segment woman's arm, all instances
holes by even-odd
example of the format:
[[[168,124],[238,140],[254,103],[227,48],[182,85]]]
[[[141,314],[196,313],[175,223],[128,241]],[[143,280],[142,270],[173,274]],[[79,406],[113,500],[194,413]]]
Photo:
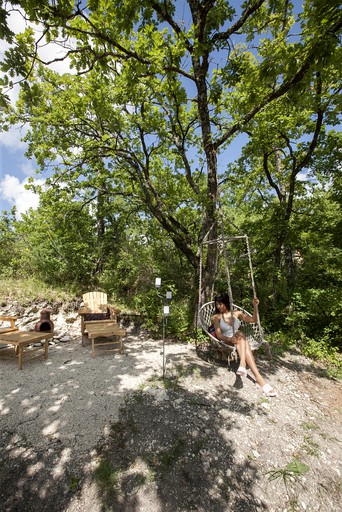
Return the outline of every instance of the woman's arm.
[[[252,317],[251,315],[240,312],[239,311],[238,318],[241,320],[247,323],[256,323],[258,319],[258,309],[259,299],[256,297],[254,297],[253,300],[253,313]]]

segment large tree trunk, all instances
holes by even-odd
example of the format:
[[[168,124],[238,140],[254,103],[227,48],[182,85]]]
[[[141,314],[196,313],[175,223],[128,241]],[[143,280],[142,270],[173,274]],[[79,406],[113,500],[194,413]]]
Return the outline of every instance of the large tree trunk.
[[[214,138],[212,133],[208,100],[207,77],[209,66],[209,51],[203,40],[204,36],[200,29],[201,21],[202,6],[200,2],[194,0],[189,2],[198,41],[203,43],[205,49],[201,55],[196,51],[192,51],[192,61],[193,69],[197,90],[197,105],[202,137],[203,146],[206,158],[207,172],[207,200],[204,214],[204,218],[200,238],[200,245],[204,239],[209,232],[209,239],[217,239],[217,199],[218,191],[217,168],[217,159],[216,150],[213,143]],[[218,249],[216,244],[208,244],[205,260],[202,271],[202,286],[199,292],[199,301],[202,303],[211,299],[217,267]]]

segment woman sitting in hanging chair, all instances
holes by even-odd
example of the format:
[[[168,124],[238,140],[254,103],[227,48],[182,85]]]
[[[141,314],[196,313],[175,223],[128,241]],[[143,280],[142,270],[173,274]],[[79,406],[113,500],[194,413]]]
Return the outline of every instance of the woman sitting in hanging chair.
[[[227,293],[218,294],[214,299],[215,303],[215,313],[212,318],[213,325],[215,329],[215,333],[218,339],[229,345],[236,346],[240,359],[240,365],[236,373],[242,377],[247,376],[246,363],[254,375],[257,387],[262,390],[265,395],[271,397],[276,396],[276,393],[270,385],[266,383],[257,368],[251,348],[244,334],[239,329],[241,321],[251,323],[257,321],[257,307],[260,301],[255,297],[253,300],[253,316],[244,313],[240,311],[231,311],[229,296]]]

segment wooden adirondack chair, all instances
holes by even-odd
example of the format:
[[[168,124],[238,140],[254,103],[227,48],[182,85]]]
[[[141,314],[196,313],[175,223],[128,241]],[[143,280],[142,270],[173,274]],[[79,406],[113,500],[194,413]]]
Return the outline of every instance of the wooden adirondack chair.
[[[15,322],[17,319],[17,317],[11,316],[4,316],[0,315],[0,324],[1,322],[0,330],[0,334],[2,334],[18,330],[18,328],[15,324]],[[3,326],[2,323],[3,322],[8,322],[11,324],[9,325]]]
[[[117,323],[117,318],[120,312],[119,309],[107,303],[107,294],[99,291],[92,291],[94,292],[89,292],[83,295],[83,300],[84,306],[78,310],[78,313],[81,317],[81,329],[82,339],[83,341],[83,336],[86,329],[86,324],[89,322],[93,323],[97,322],[104,323]]]
[[[11,316],[6,316],[0,315],[0,335],[5,333],[14,332],[18,330],[18,327],[14,324],[17,319],[17,317]],[[0,348],[5,348],[8,346],[5,344],[0,344]],[[4,321],[7,324],[9,323],[10,325],[3,325]]]

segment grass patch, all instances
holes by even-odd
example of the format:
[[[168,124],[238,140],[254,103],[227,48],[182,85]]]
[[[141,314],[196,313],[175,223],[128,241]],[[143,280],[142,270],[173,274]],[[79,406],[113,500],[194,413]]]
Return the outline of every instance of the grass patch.
[[[3,307],[16,301],[22,305],[45,301],[50,302],[71,302],[75,300],[75,295],[64,289],[56,287],[52,288],[42,281],[34,278],[21,279],[7,278],[2,278],[0,281],[0,295],[2,298],[0,303],[0,307]]]
[[[140,389],[134,392],[129,396],[131,397],[126,397],[125,401],[127,406],[128,405],[131,403],[131,402],[135,404],[139,404],[143,402],[143,390],[145,386],[146,388],[146,384],[140,384],[139,387]]]
[[[72,477],[68,487],[69,487],[70,490],[74,490],[77,489],[78,485],[79,485],[80,479],[76,477]]]
[[[185,439],[177,438],[168,449],[163,450],[158,453],[144,453],[143,459],[148,465],[154,467],[153,471],[155,472],[159,470],[165,471],[171,469],[183,455],[187,447],[188,443]]]
[[[174,465],[177,461],[183,454],[186,448],[187,444],[185,440],[180,438],[174,442],[169,450],[166,450],[160,453],[160,459],[161,465],[163,469],[167,469]]]
[[[319,444],[313,440],[311,436],[305,436],[304,439],[304,443],[303,448],[308,455],[319,457]]]
[[[146,384],[145,382],[139,386],[142,390],[143,389],[148,386],[152,388],[159,389],[163,388],[165,389],[169,389],[176,390],[178,386],[178,378],[173,376],[169,377],[165,377],[164,380],[162,377],[155,375],[148,379]]]
[[[316,430],[316,431],[320,429],[318,425],[314,422],[310,421],[306,422],[303,422],[302,425],[304,429],[309,430]]]
[[[296,338],[292,335],[286,332],[278,332],[274,332],[269,335],[269,339],[273,357],[283,355],[288,351],[294,349],[310,359],[317,362],[317,364],[322,365],[325,369],[327,376],[332,377],[338,380],[342,380],[342,355],[338,347],[333,345],[330,340],[330,336],[326,333],[321,335],[319,339],[313,339],[308,337],[303,334]]]
[[[104,494],[114,493],[116,494],[118,492],[120,471],[114,468],[110,461],[106,459],[101,459],[98,465],[95,469],[94,473],[95,479],[99,487]]]

